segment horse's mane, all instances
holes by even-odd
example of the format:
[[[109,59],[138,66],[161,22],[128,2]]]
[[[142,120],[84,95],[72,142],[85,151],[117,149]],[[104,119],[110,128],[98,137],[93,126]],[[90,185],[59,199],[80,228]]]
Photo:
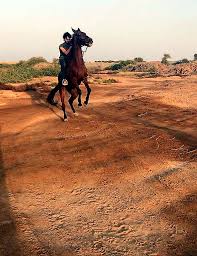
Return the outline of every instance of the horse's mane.
[[[79,50],[80,48],[81,54],[82,61],[83,59],[81,47],[77,42],[77,34],[74,33],[72,38],[71,41],[72,48],[69,56],[69,60],[72,60],[76,58],[77,56],[76,52],[77,50],[77,46]]]

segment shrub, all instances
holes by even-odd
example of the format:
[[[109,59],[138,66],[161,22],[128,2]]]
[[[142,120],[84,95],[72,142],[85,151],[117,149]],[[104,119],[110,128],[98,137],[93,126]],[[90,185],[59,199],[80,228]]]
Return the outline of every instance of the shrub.
[[[119,70],[129,65],[137,63],[133,60],[127,60],[125,61],[119,61],[119,62],[112,65],[106,68],[106,70]]]
[[[181,63],[190,63],[190,61],[186,58],[185,58],[181,60]]]
[[[16,64],[14,65],[21,66],[25,66],[23,65],[29,66],[33,66],[39,63],[47,62],[47,60],[42,57],[34,57],[30,58],[30,59],[26,61],[22,60],[20,61]]]
[[[137,57],[133,59],[135,60],[133,61],[138,62],[143,62],[143,58],[139,57]]]
[[[118,83],[118,81],[114,79],[107,79],[102,81],[104,82],[102,83]]]
[[[2,63],[0,65],[0,70],[2,68],[6,68],[10,67],[10,64]]]
[[[188,59],[184,58],[184,59],[177,61],[172,65],[174,65],[187,63],[191,63],[190,62]]]
[[[53,58],[52,63],[55,64],[59,64],[59,59],[57,58]]]
[[[22,60],[19,61],[19,62],[14,65],[18,66],[22,66],[26,64],[26,61]]]
[[[57,65],[53,65],[52,67],[45,68],[38,70],[39,77],[40,76],[57,76],[60,71],[60,69],[59,65],[55,64]]]
[[[194,55],[194,61],[197,61],[197,53],[195,54]]]
[[[122,68],[123,66],[119,63],[115,64],[114,64],[109,67],[105,68],[108,70],[118,70]]]
[[[120,61],[120,63],[122,66],[126,66],[131,64],[135,64],[135,61],[133,60],[127,60],[125,61]]]

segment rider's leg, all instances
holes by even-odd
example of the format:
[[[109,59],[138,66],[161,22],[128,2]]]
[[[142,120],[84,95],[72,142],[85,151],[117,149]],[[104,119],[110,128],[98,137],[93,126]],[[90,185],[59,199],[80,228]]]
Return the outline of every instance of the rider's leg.
[[[60,58],[59,61],[61,67],[62,79],[63,77],[62,83],[63,85],[67,85],[66,78],[66,72],[65,74],[66,68],[66,60],[62,58]]]

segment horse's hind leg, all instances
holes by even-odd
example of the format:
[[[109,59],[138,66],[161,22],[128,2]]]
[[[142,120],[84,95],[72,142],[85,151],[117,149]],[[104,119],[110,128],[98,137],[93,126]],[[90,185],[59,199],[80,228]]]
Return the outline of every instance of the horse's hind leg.
[[[71,96],[69,100],[69,103],[74,114],[75,112],[76,114],[76,112],[73,105],[73,101],[77,98],[78,94],[78,90],[79,89],[75,88],[71,90]]]
[[[87,77],[85,77],[83,81],[84,84],[87,90],[87,93],[86,98],[84,102],[84,104],[88,105],[90,95],[91,91],[91,89],[88,82]]]
[[[62,85],[60,89],[59,89],[62,106],[62,108],[64,115],[64,119],[62,120],[67,121],[67,115],[65,109],[65,100],[64,102],[65,96],[65,87],[63,86]]]

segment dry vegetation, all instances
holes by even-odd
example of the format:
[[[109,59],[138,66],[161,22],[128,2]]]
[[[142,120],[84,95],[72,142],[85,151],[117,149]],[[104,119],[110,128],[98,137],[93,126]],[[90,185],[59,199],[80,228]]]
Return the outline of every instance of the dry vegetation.
[[[120,61],[103,61],[87,62],[86,64],[88,71],[89,75],[103,73],[113,74],[121,72],[128,72],[135,73],[137,72],[136,76],[141,77],[146,77],[169,76],[185,76],[192,75],[197,73],[197,61],[192,61],[187,63],[177,64],[163,64],[160,62],[146,62],[141,58],[135,58],[134,60]],[[26,61],[21,61],[17,63],[0,63],[0,84],[27,82],[34,78],[38,77],[51,76],[57,76],[60,70],[58,60],[54,59],[52,63],[47,62],[44,58],[40,57],[34,57]]]

